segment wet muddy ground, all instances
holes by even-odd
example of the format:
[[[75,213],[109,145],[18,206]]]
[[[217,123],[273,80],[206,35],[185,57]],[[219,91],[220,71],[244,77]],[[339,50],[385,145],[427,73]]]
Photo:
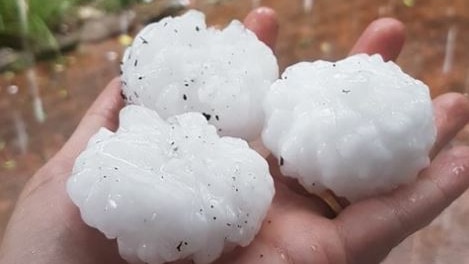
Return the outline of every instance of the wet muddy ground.
[[[339,59],[345,56],[367,24],[379,17],[390,16],[400,19],[407,25],[407,43],[398,61],[405,71],[427,83],[431,87],[433,96],[450,91],[465,93],[469,91],[469,34],[469,2],[465,0],[402,0],[318,0],[312,1],[312,9],[306,11],[301,0],[270,0],[258,1],[236,0],[226,1],[194,1],[194,5],[206,13],[210,24],[224,25],[232,18],[242,19],[257,2],[273,8],[278,12],[281,26],[279,40],[276,51],[282,69],[300,60]],[[123,48],[117,37],[98,43],[81,45],[76,51],[66,54],[61,62],[42,62],[30,70],[22,73],[5,73],[0,76],[0,238],[17,197],[27,179],[58,150],[70,135],[88,106],[111,78],[118,74],[119,61]],[[468,192],[429,226],[403,243],[386,263],[469,263],[469,253],[465,253],[469,247],[469,194]],[[459,143],[469,143],[469,137],[467,132],[460,135]],[[44,117],[40,110],[39,99],[43,107]]]

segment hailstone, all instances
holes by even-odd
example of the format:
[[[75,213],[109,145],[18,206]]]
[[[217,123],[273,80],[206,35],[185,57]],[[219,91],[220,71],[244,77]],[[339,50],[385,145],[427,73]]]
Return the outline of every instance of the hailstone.
[[[251,141],[259,138],[264,120],[262,102],[272,83],[278,79],[278,64],[273,52],[239,21],[234,21],[222,30],[206,27],[204,13],[192,10],[179,17],[169,17],[145,27],[136,37],[131,47],[126,50],[121,67],[122,71],[123,96],[129,104],[141,105],[157,111],[163,118],[188,112],[201,112],[210,123],[217,127],[219,134],[243,138]]]
[[[423,83],[407,75],[394,62],[386,62],[378,55],[359,54],[337,62],[318,61],[312,62],[302,62],[289,67],[283,74],[281,79],[274,83],[264,102],[266,121],[262,135],[263,143],[278,158],[282,173],[287,176],[297,178],[304,188],[313,193],[320,193],[327,189],[331,190],[337,195],[354,201],[389,191],[416,178],[419,172],[430,164],[429,152],[435,141],[436,135],[432,104],[428,87]]]
[[[100,230],[110,239],[117,238],[120,254],[131,263],[143,263],[156,264],[191,258],[196,263],[209,263],[219,257],[224,250],[229,250],[237,245],[246,246],[251,242],[258,231],[270,205],[274,194],[273,181],[266,161],[243,140],[229,137],[219,137],[214,126],[208,124],[206,119],[201,113],[187,113],[164,120],[155,111],[139,106],[127,106],[120,112],[120,125],[116,133],[103,128],[90,140],[87,147],[76,160],[72,174],[67,183],[67,190],[72,200],[79,208],[84,222]]]

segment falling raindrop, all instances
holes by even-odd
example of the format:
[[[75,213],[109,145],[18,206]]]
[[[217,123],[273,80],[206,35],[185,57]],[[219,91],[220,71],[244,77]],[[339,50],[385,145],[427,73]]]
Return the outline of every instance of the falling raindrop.
[[[117,52],[113,51],[107,51],[105,54],[106,60],[109,62],[108,73],[109,74],[111,78],[112,77],[119,75],[120,71],[120,65],[118,62],[119,55]]]
[[[23,37],[23,42],[26,42],[25,44],[27,44],[28,40],[27,42],[26,37],[27,36],[29,31],[27,17],[28,7],[28,3],[25,1],[27,0],[17,0],[17,3],[19,15],[21,29]]]
[[[27,148],[29,140],[26,130],[26,125],[17,106],[17,95],[19,92],[19,88],[16,84],[11,84],[6,87],[6,93],[12,97],[8,101],[8,105],[11,112],[11,117],[13,124],[14,129],[16,133],[16,142],[15,142],[19,149],[21,154],[23,155],[27,153]],[[16,162],[12,159],[6,155],[5,162],[2,164],[3,168],[8,170],[16,168]],[[5,150],[6,142],[2,139],[0,143],[0,151]],[[5,156],[5,154],[2,155]]]
[[[23,155],[27,153],[28,144],[29,142],[29,138],[26,129],[26,125],[23,119],[20,114],[17,110],[14,110],[12,114],[13,121],[14,123],[14,127],[16,132],[17,142],[16,142],[20,151]]]
[[[314,0],[303,0],[303,11],[306,13],[311,13],[313,8],[314,2]]]
[[[44,122],[46,118],[42,102],[41,98],[38,97],[33,99],[33,109],[36,120],[37,121],[40,123],[42,123]]]
[[[37,77],[34,68],[29,68],[26,72],[26,78],[28,83],[28,87],[33,99],[32,106],[33,104],[33,112],[37,122],[42,123],[45,121],[46,117],[43,106],[41,96],[40,98],[39,92],[39,88],[37,82]]]
[[[42,105],[42,101],[39,94],[39,88],[37,82],[37,77],[34,68],[29,68],[26,72],[26,78],[28,86],[29,91],[33,99],[33,107],[34,115],[36,119],[39,123],[43,123],[45,120],[45,115],[44,110]],[[35,65],[35,59],[30,45],[28,36],[29,34],[29,29],[27,17],[28,9],[28,2],[25,0],[16,1],[18,7],[20,22],[22,38],[22,43],[26,53],[27,60],[31,65]]]
[[[456,41],[457,33],[458,31],[456,26],[451,26],[451,27],[448,32],[445,50],[445,54],[443,66],[443,74],[448,74],[452,69],[452,68],[454,61],[454,54]]]

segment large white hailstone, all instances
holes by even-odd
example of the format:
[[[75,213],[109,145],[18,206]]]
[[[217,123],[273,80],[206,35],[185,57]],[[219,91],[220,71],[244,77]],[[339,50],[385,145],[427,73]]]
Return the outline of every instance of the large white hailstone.
[[[157,264],[182,259],[193,259],[195,263],[208,263],[220,256],[223,250],[228,250],[236,245],[247,246],[258,231],[269,207],[274,193],[273,181],[269,173],[267,162],[241,139],[217,136],[215,127],[208,125],[206,119],[199,113],[189,113],[163,120],[154,111],[138,106],[128,106],[120,113],[120,128],[114,133],[103,128],[91,139],[86,149],[77,159],[67,186],[68,193],[73,201],[80,209],[83,220],[89,225],[98,229],[111,239],[117,238],[120,253],[128,262]]]
[[[265,101],[266,123],[262,136],[263,142],[279,160],[283,174],[297,179],[309,192],[318,193],[330,188],[337,196],[345,197],[352,201],[385,192],[414,180],[419,172],[429,164],[429,152],[435,140],[436,134],[431,100],[428,87],[421,82],[407,75],[394,62],[386,62],[378,55],[371,56],[359,54],[334,63],[325,61],[302,62],[288,68],[273,86]]]
[[[187,112],[202,112],[209,122],[217,127],[220,135],[240,137],[250,141],[260,137],[264,116],[261,103],[267,91],[279,75],[277,61],[271,50],[237,20],[224,29],[207,28],[204,15],[196,11],[190,11],[179,17],[169,17],[145,27],[136,37],[132,46],[128,48],[123,57],[122,72],[123,94],[128,103],[141,105],[155,110],[164,118]]]

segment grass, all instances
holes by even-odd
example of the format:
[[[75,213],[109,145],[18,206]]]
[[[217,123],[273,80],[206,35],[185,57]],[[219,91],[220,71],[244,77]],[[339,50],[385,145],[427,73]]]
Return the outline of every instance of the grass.
[[[4,47],[8,47],[18,51],[26,51],[30,52],[39,59],[59,57],[61,55],[59,43],[56,38],[56,34],[62,31],[63,25],[74,25],[74,29],[78,28],[79,19],[77,15],[80,6],[87,5],[106,12],[117,12],[131,5],[140,2],[144,2],[141,0],[25,0],[27,7],[26,28],[20,21],[20,0],[0,0],[0,48]],[[12,69],[21,69],[28,65],[27,61],[20,60],[13,65],[11,65]]]
[[[17,49],[25,49],[27,45],[34,52],[46,49],[52,49],[56,50],[58,46],[57,42],[54,37],[53,31],[58,29],[60,25],[71,12],[74,5],[74,0],[49,0],[45,3],[40,0],[26,0],[29,7],[27,11],[26,24],[27,31],[24,32],[20,19],[20,8],[17,0],[0,0],[0,46],[5,46]]]
[[[19,7],[18,0],[0,0],[0,47],[4,46],[16,49],[24,49],[24,42],[21,40],[25,38],[33,52],[37,52],[43,50],[58,50],[58,44],[54,37],[54,32],[59,32],[60,28],[63,23],[72,22],[77,20],[77,12],[79,5],[88,5],[107,12],[116,12],[136,3],[141,2],[141,0],[46,0],[25,0],[28,6],[27,19],[28,30],[24,37],[22,33],[22,27],[19,17],[20,12]]]

